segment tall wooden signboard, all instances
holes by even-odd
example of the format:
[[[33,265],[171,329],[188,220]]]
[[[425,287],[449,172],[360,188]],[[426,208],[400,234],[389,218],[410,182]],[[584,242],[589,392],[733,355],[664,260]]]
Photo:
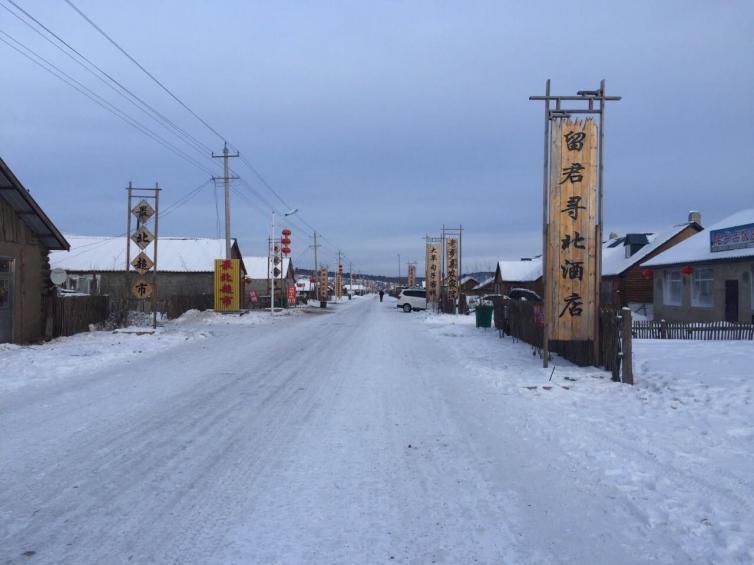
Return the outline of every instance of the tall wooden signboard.
[[[598,244],[596,230],[597,220],[597,129],[593,120],[575,121],[560,119],[552,122],[551,154],[552,158],[549,203],[548,256],[547,275],[549,281],[550,305],[548,313],[548,335],[550,341],[594,341],[597,310],[596,298],[598,269],[596,264]]]

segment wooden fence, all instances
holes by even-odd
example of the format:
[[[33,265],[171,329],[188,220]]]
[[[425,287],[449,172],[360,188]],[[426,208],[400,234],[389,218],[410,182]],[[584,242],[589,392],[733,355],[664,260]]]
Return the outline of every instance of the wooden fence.
[[[668,339],[691,340],[754,340],[754,324],[743,323],[715,322],[706,323],[688,322],[671,322],[663,320],[657,321],[633,321],[632,330],[633,337],[641,339]]]
[[[579,365],[594,365],[603,367],[612,372],[613,380],[633,385],[632,348],[631,313],[629,309],[617,309],[606,307],[600,309],[600,330],[599,359],[594,359],[592,342],[577,342],[574,347],[568,347],[562,342],[551,342],[551,351]],[[542,317],[537,314],[542,305],[529,302],[497,298],[493,300],[494,310],[494,323],[501,336],[509,335],[540,349],[543,347],[544,332]]]
[[[69,336],[82,332],[88,331],[91,324],[98,324],[107,321],[110,312],[109,303],[109,298],[105,296],[88,295],[84,296],[59,296],[54,295],[46,297],[47,324],[44,336],[48,339],[64,336]]]

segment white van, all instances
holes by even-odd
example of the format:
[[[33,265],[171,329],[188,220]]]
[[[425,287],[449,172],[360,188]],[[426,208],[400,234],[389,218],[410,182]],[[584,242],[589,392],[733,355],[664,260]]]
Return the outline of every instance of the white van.
[[[413,310],[426,310],[426,290],[420,289],[405,289],[399,294],[397,307],[402,308],[404,312],[410,312]]]

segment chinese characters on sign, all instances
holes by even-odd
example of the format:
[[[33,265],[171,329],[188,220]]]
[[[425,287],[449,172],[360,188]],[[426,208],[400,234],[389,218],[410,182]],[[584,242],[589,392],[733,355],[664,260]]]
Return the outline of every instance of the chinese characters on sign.
[[[328,286],[329,282],[328,271],[327,267],[320,267],[319,276],[319,289],[318,287],[319,295],[319,300],[323,302],[327,302],[329,291]]]
[[[435,243],[427,243],[426,248],[426,295],[428,304],[437,302],[439,293],[440,265],[440,253],[439,244]]]
[[[295,306],[297,302],[297,290],[295,285],[289,285],[287,288],[287,300],[288,306]]]
[[[416,285],[416,265],[410,263],[408,266],[407,287],[412,288]]]
[[[744,225],[710,231],[710,251],[715,252],[754,247],[754,224]]]
[[[215,259],[214,287],[214,309],[218,312],[234,312],[240,310],[240,260],[236,259]]]
[[[144,224],[155,216],[156,211],[145,199],[141,199],[137,205],[131,209],[131,214],[137,219],[137,229],[130,235],[130,239],[141,251],[130,262],[130,266],[140,275],[131,286],[131,294],[138,299],[143,300],[151,298],[154,293],[154,277],[150,283],[143,277],[156,267],[155,263],[146,252],[147,247],[157,239]],[[131,244],[127,241],[127,246]]]
[[[549,312],[549,340],[593,340],[596,311],[595,305],[597,244],[595,236],[597,205],[597,129],[593,119],[583,121],[555,120],[552,124],[552,162],[550,186],[547,277],[552,307]]]
[[[446,285],[448,289],[448,298],[451,300],[455,300],[458,296],[458,238],[451,237],[446,239],[446,262],[447,266]]]

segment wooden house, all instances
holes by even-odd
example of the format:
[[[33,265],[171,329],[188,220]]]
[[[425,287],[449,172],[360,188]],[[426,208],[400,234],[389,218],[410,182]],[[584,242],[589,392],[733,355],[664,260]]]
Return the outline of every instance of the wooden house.
[[[0,342],[23,343],[38,341],[44,338],[47,319],[47,298],[54,291],[50,279],[49,252],[55,250],[68,250],[69,244],[3,160],[0,158]]]
[[[653,301],[653,283],[651,275],[641,264],[651,259],[703,230],[698,215],[690,216],[689,222],[673,226],[659,233],[628,233],[623,236],[610,239],[603,245],[602,262],[601,301],[602,305],[612,305],[621,307],[630,305],[651,305]]]
[[[654,318],[680,322],[713,322],[718,321],[754,323],[754,209],[747,209],[730,215],[703,232],[694,234],[676,245],[642,262],[641,269],[651,269],[652,276],[649,282],[654,285]]]

